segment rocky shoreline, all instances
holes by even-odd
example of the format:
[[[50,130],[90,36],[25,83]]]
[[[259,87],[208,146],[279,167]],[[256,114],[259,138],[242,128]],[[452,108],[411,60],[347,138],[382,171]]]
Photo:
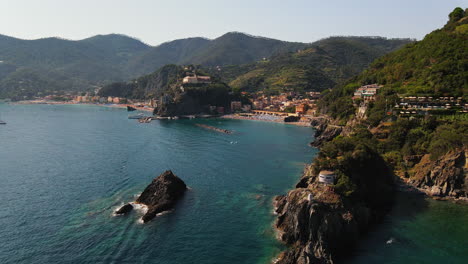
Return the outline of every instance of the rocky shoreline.
[[[370,227],[380,222],[392,206],[394,191],[400,191],[418,193],[439,200],[450,200],[464,203],[468,202],[468,151],[465,147],[453,150],[434,160],[428,154],[420,158],[412,169],[412,176],[400,177],[395,176],[386,161],[376,152],[357,159],[350,164],[367,164],[359,169],[350,171],[362,186],[357,186],[358,196],[351,198],[338,194],[334,190],[339,183],[333,186],[325,186],[318,182],[317,170],[326,162],[317,163],[317,159],[327,159],[320,152],[312,164],[307,165],[302,176],[295,189],[291,190],[285,195],[274,197],[274,211],[278,215],[275,226],[279,233],[279,240],[288,245],[288,249],[277,257],[273,263],[285,264],[335,263],[350,253],[358,241],[368,231]],[[353,122],[344,127],[334,125],[332,120],[325,116],[312,119],[311,125],[316,129],[315,136],[315,141],[309,144],[314,147],[320,148],[326,143],[341,135],[345,137],[351,134]],[[376,185],[372,178],[378,175],[383,181],[387,181],[386,185]],[[351,152],[353,156],[358,148]]]
[[[333,263],[345,256],[349,255],[362,236],[366,233],[371,226],[381,221],[390,208],[393,201],[392,174],[379,154],[375,153],[362,159],[357,158],[363,165],[351,172],[353,177],[360,178],[363,186],[357,186],[356,196],[348,197],[336,191],[334,186],[326,185],[318,181],[318,170],[320,165],[316,164],[320,154],[315,159],[312,164],[307,165],[301,178],[295,188],[284,195],[275,197],[274,202],[275,212],[278,216],[275,226],[279,232],[279,239],[287,245],[288,249],[276,258],[275,263],[280,264],[292,264]],[[319,147],[342,133],[343,128],[334,125],[325,117],[320,117],[312,120],[312,125],[316,130],[316,140],[309,145]],[[385,184],[376,184],[372,179],[374,174],[381,175],[382,180]],[[373,188],[369,192],[367,188]]]

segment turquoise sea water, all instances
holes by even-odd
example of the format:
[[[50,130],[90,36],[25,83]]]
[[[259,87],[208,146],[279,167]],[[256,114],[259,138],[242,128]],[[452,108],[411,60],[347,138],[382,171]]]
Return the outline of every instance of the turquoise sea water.
[[[309,162],[317,151],[306,144],[312,139],[312,129],[271,123],[235,120],[198,120],[154,121],[149,124],[139,124],[134,120],[128,120],[125,110],[93,106],[8,105],[0,103],[0,117],[9,123],[0,129],[0,263],[160,263],[164,264],[195,263],[268,263],[284,247],[274,239],[271,198],[275,195],[284,193],[297,182],[305,162]],[[346,263],[468,263],[468,206],[430,200],[402,194],[398,199],[395,207],[382,225],[371,231],[358,247],[353,258],[342,260]],[[114,217],[111,212],[119,206],[134,199],[152,179],[167,169],[171,169],[189,185],[191,189],[173,212],[158,217],[148,224],[138,223],[141,212],[137,210],[125,217]],[[196,121],[236,131],[234,135],[225,135],[194,126]]]
[[[296,183],[305,163],[311,160],[316,150],[306,145],[312,138],[312,129],[272,123],[219,119],[164,121],[154,121],[149,124],[140,124],[133,120],[128,120],[126,110],[94,106],[4,105],[0,106],[0,115],[9,124],[0,127],[0,200],[2,204],[0,211],[0,263],[267,263],[283,248],[275,239],[273,229],[272,196],[284,193]],[[174,211],[156,218],[148,224],[138,223],[141,213],[136,211],[127,216],[112,217],[113,210],[124,203],[134,200],[150,181],[166,169],[171,169],[191,188]],[[196,121],[236,131],[233,135],[222,134],[195,126]]]

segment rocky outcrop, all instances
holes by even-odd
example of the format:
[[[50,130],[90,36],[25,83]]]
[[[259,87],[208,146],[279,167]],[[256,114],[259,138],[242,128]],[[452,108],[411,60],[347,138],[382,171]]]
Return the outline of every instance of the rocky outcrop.
[[[133,210],[133,205],[132,205],[129,203],[126,204],[116,211],[115,214],[120,215],[126,214]]]
[[[336,258],[346,253],[355,245],[359,238],[361,233],[364,232],[370,220],[370,214],[367,208],[361,206],[351,207],[346,207],[340,203],[334,203],[320,202],[313,199],[313,195],[309,189],[305,188],[299,188],[291,191],[285,196],[278,196],[276,199],[276,212],[279,216],[276,225],[280,233],[279,235],[281,240],[292,246],[280,255],[276,263],[281,264],[333,263]]]
[[[435,160],[432,161],[429,154],[422,157],[421,161],[414,167],[414,174],[408,181],[411,185],[426,193],[427,195],[435,197],[448,197],[468,199],[468,179],[467,156],[467,149],[457,149],[451,151]]]
[[[311,124],[315,129],[315,134],[314,136],[315,140],[309,144],[314,147],[319,147],[325,143],[329,141],[330,141],[341,133],[343,128],[342,127],[330,124],[330,120],[328,118],[322,117],[318,117],[320,118],[316,118],[312,119]]]
[[[281,264],[295,264],[334,263],[342,257],[349,255],[358,241],[367,231],[371,226],[380,222],[391,207],[394,197],[394,188],[393,177],[383,158],[377,153],[370,150],[365,151],[362,145],[357,144],[354,149],[344,154],[348,158],[340,157],[339,162],[343,161],[337,168],[337,178],[334,185],[327,185],[318,182],[318,172],[324,168],[320,166],[331,160],[322,153],[318,155],[313,164],[306,166],[303,176],[295,188],[286,195],[275,197],[275,211],[278,215],[276,226],[279,232],[279,239],[289,245],[288,249],[278,257],[276,263]]]
[[[176,203],[184,194],[187,188],[186,184],[178,177],[172,173],[169,169],[157,177],[147,186],[143,192],[136,201],[136,203],[144,204],[148,207],[148,211],[142,218],[143,222],[147,222],[154,218],[157,214],[168,210],[172,209]]]

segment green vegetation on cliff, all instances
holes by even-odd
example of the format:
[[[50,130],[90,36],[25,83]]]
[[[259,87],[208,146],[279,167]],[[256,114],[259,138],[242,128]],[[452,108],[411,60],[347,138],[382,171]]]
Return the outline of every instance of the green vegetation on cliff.
[[[364,37],[333,37],[313,43],[309,46],[294,52],[284,53],[279,54],[268,60],[264,60],[251,64],[224,67],[220,70],[215,68],[212,73],[221,77],[223,81],[228,82],[233,88],[242,90],[251,91],[265,90],[267,92],[275,93],[286,90],[303,91],[320,91],[330,88],[359,73],[370,64],[373,60],[410,42],[408,39],[392,39]]]
[[[410,44],[401,49],[382,57],[374,62],[369,69],[362,73],[357,79],[358,82],[365,83],[377,83],[385,85],[392,88],[397,92],[403,94],[417,95],[450,96],[463,96],[467,94],[468,89],[468,14],[462,8],[456,8],[449,16],[449,22],[441,29],[436,30],[429,34],[421,41]]]
[[[203,68],[190,65],[185,67],[172,64],[162,67],[153,73],[138,78],[126,83],[120,82],[110,84],[102,88],[99,92],[99,96],[110,96],[123,97],[133,99],[159,99],[155,113],[165,116],[187,115],[187,114],[210,113],[209,106],[219,106],[223,107],[227,110],[232,99],[240,100],[240,94],[231,92],[231,88],[216,78],[212,78],[210,83],[187,84],[183,84],[183,78],[194,73],[198,75],[207,75]]]
[[[335,118],[348,119],[355,111],[351,99],[353,93],[359,86],[372,83],[377,83],[386,86],[378,93],[376,102],[369,105],[368,114],[371,125],[376,126],[385,116],[385,110],[399,102],[398,95],[423,96],[449,96],[466,98],[468,91],[468,31],[464,29],[468,28],[468,13],[460,8],[456,8],[449,16],[449,20],[443,28],[434,31],[426,36],[423,40],[409,44],[374,61],[369,68],[353,79],[331,91],[327,91],[319,104],[321,111]]]

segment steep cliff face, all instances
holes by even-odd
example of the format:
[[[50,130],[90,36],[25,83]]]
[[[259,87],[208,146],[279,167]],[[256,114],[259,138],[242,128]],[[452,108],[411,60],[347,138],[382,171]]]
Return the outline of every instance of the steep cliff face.
[[[313,164],[307,166],[301,179],[295,188],[286,195],[275,197],[276,212],[278,216],[276,226],[279,232],[279,239],[287,244],[289,248],[279,256],[276,263],[283,264],[292,264],[333,263],[342,257],[347,256],[353,249],[360,237],[364,235],[369,227],[379,222],[390,208],[393,202],[394,187],[392,174],[382,157],[358,138],[348,137],[343,137],[324,144]],[[334,170],[336,176],[334,184],[327,185],[318,181],[318,172],[323,169]]]
[[[325,117],[318,117],[320,118],[316,118],[312,119],[311,124],[315,129],[315,136],[314,134],[315,140],[309,144],[314,147],[319,147],[325,143],[331,140],[337,136],[342,132],[342,128],[341,127],[330,124],[330,119],[329,119]]]
[[[440,197],[448,197],[468,199],[468,179],[467,156],[467,149],[457,149],[451,151],[435,160],[431,160],[430,155],[425,155],[421,160],[414,168],[414,175],[409,179],[409,183],[431,196]]]
[[[290,245],[292,245],[287,251],[282,253],[279,257],[277,263],[286,264],[333,263],[337,257],[344,254],[349,251],[358,240],[362,232],[364,232],[370,220],[370,214],[369,209],[363,206],[345,206],[341,203],[326,202],[314,200],[313,196],[319,194],[307,188],[298,188],[291,191],[285,196],[280,196],[276,198],[276,212],[279,216],[276,226],[280,232],[280,239]]]

